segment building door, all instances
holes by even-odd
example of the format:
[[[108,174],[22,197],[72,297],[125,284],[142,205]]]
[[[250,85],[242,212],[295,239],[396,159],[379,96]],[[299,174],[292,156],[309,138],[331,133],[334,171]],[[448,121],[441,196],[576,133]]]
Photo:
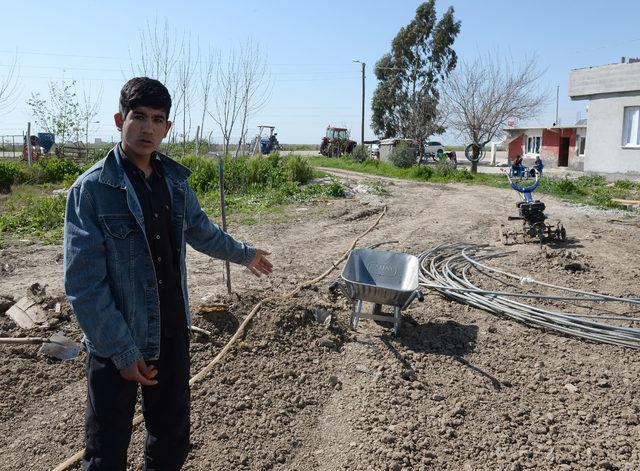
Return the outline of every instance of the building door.
[[[558,167],[567,167],[568,165],[569,152],[570,138],[566,137],[560,138],[560,142],[558,160]]]

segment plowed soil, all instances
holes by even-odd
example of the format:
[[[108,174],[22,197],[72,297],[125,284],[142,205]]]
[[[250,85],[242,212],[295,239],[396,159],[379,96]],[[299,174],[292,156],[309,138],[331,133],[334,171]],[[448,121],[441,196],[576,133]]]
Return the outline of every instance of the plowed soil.
[[[639,351],[580,340],[529,327],[449,300],[425,289],[425,302],[415,302],[405,311],[401,336],[394,337],[387,326],[363,319],[355,332],[348,329],[349,301],[327,288],[339,275],[342,263],[328,277],[291,298],[266,303],[248,327],[247,332],[204,380],[194,385],[192,397],[192,448],[184,470],[403,470],[640,469]],[[232,267],[233,294],[226,295],[222,263],[192,251],[188,260],[190,295],[195,325],[212,332],[212,337],[194,333],[191,348],[194,374],[211,361],[258,301],[274,294],[285,294],[330,268],[349,247],[354,238],[371,226],[386,205],[387,212],[376,228],[360,241],[359,247],[397,240],[380,248],[418,254],[439,243],[460,241],[499,245],[498,227],[515,211],[515,192],[478,186],[438,185],[380,179],[372,186],[386,190],[379,194],[358,192],[356,196],[285,209],[285,214],[257,216],[258,222],[250,226],[231,225],[229,232],[238,238],[271,251],[275,269],[271,278],[255,278],[240,267]],[[0,470],[50,470],[83,448],[83,419],[85,400],[84,355],[66,363],[38,355],[38,346],[0,346]],[[509,247],[510,256],[491,263],[544,281],[621,296],[638,296],[640,233],[637,214],[586,208],[543,198],[553,219],[561,219],[570,237],[566,244],[519,244]],[[63,298],[61,247],[22,243],[0,250],[0,294],[17,299],[35,282],[48,286],[40,301],[48,309],[49,325],[32,332],[21,331],[7,316],[0,314],[0,336],[48,336],[58,331],[79,342],[81,334]],[[131,469],[141,468],[144,428],[137,426],[129,451]],[[339,172],[349,186],[366,190],[369,180],[353,173]],[[228,312],[207,311],[207,307],[225,303]],[[331,322],[317,322],[317,313],[330,313]]]

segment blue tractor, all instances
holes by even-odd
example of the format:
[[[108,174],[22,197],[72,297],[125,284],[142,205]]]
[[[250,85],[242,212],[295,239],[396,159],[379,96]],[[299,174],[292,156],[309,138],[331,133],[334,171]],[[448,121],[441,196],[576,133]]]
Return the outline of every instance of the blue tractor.
[[[275,126],[265,125],[259,125],[259,134],[254,139],[252,150],[252,155],[260,154],[265,155],[277,151],[282,150],[277,138],[277,133],[274,132]],[[268,135],[266,135],[265,130],[268,130]]]

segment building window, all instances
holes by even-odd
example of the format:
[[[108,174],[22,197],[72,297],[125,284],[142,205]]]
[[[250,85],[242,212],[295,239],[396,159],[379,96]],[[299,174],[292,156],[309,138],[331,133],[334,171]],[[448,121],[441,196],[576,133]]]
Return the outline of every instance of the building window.
[[[640,147],[640,106],[624,108],[623,133],[622,145],[626,147]]]
[[[540,150],[541,138],[540,136],[529,136],[531,137],[527,137],[527,141],[526,152],[528,154],[539,154]]]
[[[583,156],[585,153],[586,137],[582,136],[578,136],[578,155]]]

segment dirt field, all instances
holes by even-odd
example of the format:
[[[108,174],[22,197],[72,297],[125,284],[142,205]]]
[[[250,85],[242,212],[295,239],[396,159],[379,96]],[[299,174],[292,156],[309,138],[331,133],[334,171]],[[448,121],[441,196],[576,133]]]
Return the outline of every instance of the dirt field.
[[[403,470],[640,469],[639,351],[587,342],[541,331],[458,304],[425,290],[425,303],[414,302],[406,311],[402,335],[395,339],[387,328],[364,319],[355,333],[346,328],[350,304],[341,296],[331,295],[327,287],[338,276],[338,271],[288,301],[267,303],[250,325],[246,335],[205,380],[192,387],[192,449],[184,470],[276,469],[285,470]],[[230,306],[227,314],[194,314],[194,324],[215,333],[211,340],[196,334],[192,341],[193,374],[214,358],[255,303],[269,295],[289,292],[297,285],[326,271],[348,248],[354,238],[374,222],[384,204],[389,208],[377,227],[360,242],[360,247],[394,239],[400,242],[382,248],[417,254],[439,243],[463,241],[496,244],[499,224],[515,211],[516,193],[482,186],[440,185],[383,180],[388,195],[359,194],[355,197],[287,209],[287,217],[265,216],[254,226],[231,226],[234,236],[270,250],[276,270],[270,279],[256,279],[239,267],[231,268],[235,294],[227,298],[220,263],[192,251],[188,257],[191,307],[223,301]],[[50,470],[83,447],[84,353],[74,361],[61,362],[41,357],[34,346],[0,346],[0,470]],[[638,296],[640,233],[637,215],[572,206],[544,197],[548,212],[564,223],[570,238],[565,247],[550,247],[546,256],[537,244],[517,245],[513,255],[492,263],[553,283],[622,296]],[[0,295],[23,296],[32,283],[46,284],[49,307],[63,299],[61,246],[25,245],[0,251]],[[60,314],[50,311],[51,326],[34,335],[48,335],[58,331],[78,341],[81,335],[64,305]],[[136,428],[130,449],[130,469],[140,469],[144,429]],[[0,314],[0,336],[21,335],[11,320]],[[321,308],[333,315],[329,327],[315,321],[314,313]],[[583,269],[568,271],[560,261],[569,252]],[[341,172],[355,187],[364,178]]]

